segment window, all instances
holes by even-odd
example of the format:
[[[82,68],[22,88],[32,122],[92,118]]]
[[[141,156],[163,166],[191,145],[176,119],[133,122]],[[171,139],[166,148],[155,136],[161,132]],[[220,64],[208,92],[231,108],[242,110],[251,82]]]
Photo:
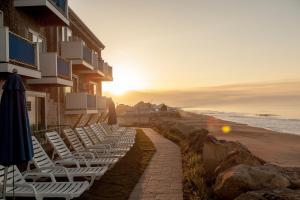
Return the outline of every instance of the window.
[[[29,30],[29,38],[28,36],[29,40],[30,40],[35,43],[38,43],[39,45],[39,51],[40,53],[45,52],[46,52],[46,42],[44,38],[45,37],[43,37],[38,33],[32,30]]]
[[[72,39],[72,30],[71,29],[67,27],[66,29],[67,41],[71,41]]]
[[[65,27],[61,27],[61,41],[66,41],[66,38]]]
[[[58,27],[58,32],[59,38],[58,36],[59,40],[60,41],[70,41],[72,36],[72,32],[70,28],[66,27]]]

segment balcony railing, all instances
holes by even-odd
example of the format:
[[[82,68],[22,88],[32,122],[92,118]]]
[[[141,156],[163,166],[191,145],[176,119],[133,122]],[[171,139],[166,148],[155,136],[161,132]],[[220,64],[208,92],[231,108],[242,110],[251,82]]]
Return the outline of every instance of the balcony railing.
[[[104,73],[104,61],[102,60],[101,59],[98,63],[98,69],[102,72]]]
[[[97,96],[97,109],[99,110],[103,110],[107,109],[107,101],[106,97],[102,96]]]
[[[88,93],[87,98],[87,108],[90,109],[95,109],[97,108],[96,104],[97,106],[96,100],[96,96],[92,95],[89,95]]]
[[[9,32],[9,60],[12,62],[18,63],[29,67],[36,68],[37,68],[36,61],[36,52],[37,52],[36,48],[37,48],[36,44],[33,43],[11,32]]]
[[[84,45],[83,41],[69,41],[67,42],[62,42],[61,45],[61,53],[62,57],[72,60],[72,64],[78,66],[78,65],[83,66],[92,70],[98,68],[98,63],[96,63],[98,56],[93,50],[88,47]]]
[[[83,60],[84,60],[90,64],[94,63],[93,62],[93,54],[92,50],[85,46],[83,46]]]
[[[62,14],[66,15],[67,7],[67,1],[65,0],[49,0]]]
[[[69,110],[95,110],[97,109],[96,96],[85,93],[67,93],[66,96],[66,109]]]
[[[58,76],[60,76],[64,78],[70,79],[70,72],[71,74],[70,69],[71,71],[70,66],[70,62],[60,57],[57,57],[57,70]]]

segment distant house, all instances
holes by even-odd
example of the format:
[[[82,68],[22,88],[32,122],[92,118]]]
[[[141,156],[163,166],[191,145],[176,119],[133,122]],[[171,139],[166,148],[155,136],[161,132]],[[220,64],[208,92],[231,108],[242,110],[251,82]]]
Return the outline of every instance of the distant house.
[[[133,111],[133,108],[130,106],[123,104],[119,104],[116,108],[117,115],[122,115]]]
[[[133,106],[134,111],[138,113],[145,113],[150,112],[154,109],[152,109],[152,104],[150,103],[146,103],[142,101]]]
[[[162,104],[159,110],[165,112],[163,111],[168,111],[168,107],[164,104]]]

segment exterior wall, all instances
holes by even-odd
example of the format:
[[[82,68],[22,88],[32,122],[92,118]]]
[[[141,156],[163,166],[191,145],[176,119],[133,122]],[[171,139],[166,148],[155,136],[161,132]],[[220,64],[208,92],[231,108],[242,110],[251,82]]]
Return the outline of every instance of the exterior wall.
[[[16,9],[13,4],[13,0],[0,0],[0,9],[3,13],[3,25],[10,28],[9,29],[9,30],[18,35],[19,35],[24,38],[30,39],[29,36],[29,29],[30,29],[38,33],[42,36],[45,37],[45,31],[43,27],[33,17],[29,16],[21,10],[20,9]],[[30,123],[33,124],[37,124],[36,97],[33,95],[27,97],[28,103],[29,101],[31,105],[31,109],[29,112]],[[25,86],[28,92],[29,91],[44,92],[42,88],[38,87],[33,87],[29,85],[26,84],[26,80],[24,80]],[[2,75],[0,77],[2,83],[6,79],[7,75]]]
[[[36,32],[40,33],[41,35],[45,36],[45,30],[36,19],[28,15],[20,9],[16,9],[13,4],[13,0],[0,0],[0,10],[2,10],[4,15],[4,26],[7,26],[13,32],[25,38],[28,38],[28,32],[29,28]]]
[[[45,40],[47,48],[45,50],[48,52],[58,52],[60,56],[60,44],[62,32],[61,33],[62,26],[49,26],[45,27],[39,22],[37,18],[30,15],[19,8],[14,8],[14,0],[0,0],[0,10],[3,11],[3,25],[9,27],[9,30],[25,38],[29,39],[29,29],[40,34]],[[65,100],[66,90],[62,87],[58,87],[38,85],[27,85],[25,78],[24,81],[27,91],[31,91],[45,94],[45,107],[46,124],[50,127],[61,125],[74,125],[80,116],[81,115],[65,115]],[[77,37],[83,40],[87,46],[97,52],[99,56],[98,60],[101,59],[101,52],[104,48],[104,46],[101,42],[88,28],[71,9],[69,13],[70,21],[70,28],[72,31],[73,36]],[[36,124],[38,119],[36,113],[36,105],[38,96],[30,95],[27,100],[31,102],[31,110],[29,112],[31,124]],[[88,77],[77,74],[79,78],[79,92],[86,92],[91,93],[91,89],[88,87],[88,83],[91,81]],[[82,120],[78,126],[84,126],[89,119],[91,124],[97,122],[100,114],[87,114],[82,117]],[[97,87],[96,94],[100,96],[102,95],[102,81],[96,81],[95,83]],[[8,74],[0,74],[0,86],[3,84]]]

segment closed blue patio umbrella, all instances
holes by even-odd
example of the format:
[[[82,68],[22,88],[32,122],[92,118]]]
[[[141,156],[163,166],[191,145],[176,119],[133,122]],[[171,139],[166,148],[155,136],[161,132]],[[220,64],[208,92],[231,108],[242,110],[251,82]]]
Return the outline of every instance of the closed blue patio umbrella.
[[[33,149],[31,137],[31,132],[27,109],[26,103],[25,88],[21,77],[15,73],[10,75],[9,75],[3,87],[3,91],[1,99],[0,110],[0,165],[4,165],[6,170],[5,177],[7,174],[7,168],[11,165],[15,165],[30,161],[33,157]],[[6,184],[6,179],[4,183],[4,189]],[[5,190],[2,191],[5,193]]]
[[[113,101],[110,97],[108,100],[108,123],[109,125],[113,125],[117,124],[117,116],[114,102]]]

